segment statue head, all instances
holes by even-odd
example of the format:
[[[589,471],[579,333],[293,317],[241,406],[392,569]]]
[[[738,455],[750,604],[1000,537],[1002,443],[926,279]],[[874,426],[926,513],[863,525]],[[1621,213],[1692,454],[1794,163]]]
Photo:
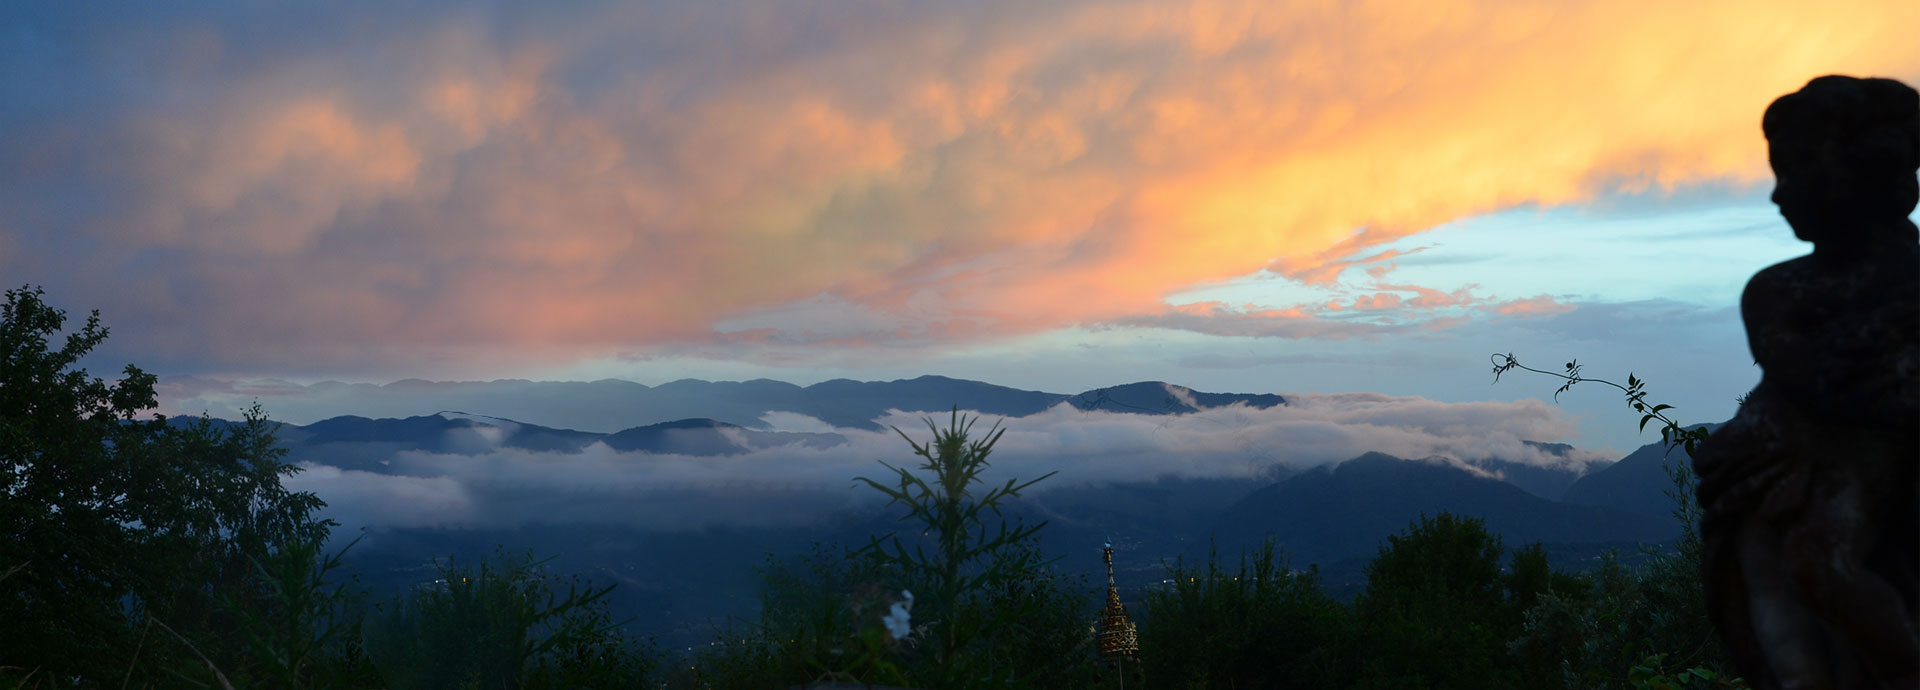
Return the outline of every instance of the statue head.
[[[1799,91],[1778,98],[1766,111],[1762,122],[1777,183],[1772,198],[1798,238],[1820,245],[1849,245],[1887,239],[1913,240],[1916,231],[1907,217],[1920,201],[1920,183],[1914,174],[1920,167],[1920,92],[1892,79],[1825,76],[1814,79]]]

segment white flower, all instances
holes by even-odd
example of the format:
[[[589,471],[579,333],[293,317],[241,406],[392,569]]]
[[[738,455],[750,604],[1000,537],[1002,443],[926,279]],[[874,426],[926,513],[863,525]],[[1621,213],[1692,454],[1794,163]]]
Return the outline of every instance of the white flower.
[[[889,614],[881,620],[894,640],[902,639],[911,634],[910,610],[913,603],[913,596],[910,591],[902,590],[904,601],[895,603],[891,606]]]

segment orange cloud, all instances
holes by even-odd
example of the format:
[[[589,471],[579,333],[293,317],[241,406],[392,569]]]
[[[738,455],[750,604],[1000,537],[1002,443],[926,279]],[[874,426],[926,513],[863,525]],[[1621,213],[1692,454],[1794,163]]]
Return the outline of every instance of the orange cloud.
[[[1415,285],[1399,285],[1377,284],[1372,287],[1383,290],[1416,292],[1415,297],[1404,303],[1410,307],[1431,309],[1444,307],[1465,306],[1482,300],[1471,294],[1472,286],[1460,288],[1450,293]]]
[[[1358,310],[1376,310],[1387,309],[1399,306],[1403,300],[1397,294],[1383,292],[1370,295],[1361,296],[1353,301],[1352,308]]]
[[[1541,295],[1536,297],[1506,301],[1489,307],[1494,312],[1503,315],[1522,315],[1527,316],[1561,314],[1574,310],[1574,305],[1559,302],[1547,295]]]
[[[723,16],[699,7],[594,8],[500,38],[457,15],[418,35],[394,26],[342,37],[329,54],[293,53],[206,83],[204,101],[132,104],[122,121],[135,158],[129,210],[85,225],[127,245],[89,264],[113,272],[169,249],[193,253],[152,284],[155,303],[205,307],[166,314],[184,330],[161,340],[183,350],[213,346],[234,358],[351,362],[372,343],[429,357],[465,358],[496,350],[568,357],[711,339],[716,321],[825,294],[915,324],[903,330],[930,339],[967,339],[1140,318],[1206,317],[1165,307],[1167,294],[1265,269],[1311,283],[1398,255],[1372,248],[1450,220],[1524,204],[1575,204],[1612,191],[1664,190],[1695,183],[1761,184],[1768,176],[1757,119],[1769,100],[1827,72],[1920,77],[1920,3],[1577,1],[1547,5],[1490,0],[1421,2],[1003,2],[989,7],[769,4]],[[1362,309],[1461,306],[1470,296],[1417,289],[1411,299],[1384,290],[1350,305]],[[1501,314],[1558,309],[1550,300],[1507,302]],[[348,59],[369,52],[393,58],[376,64]]]
[[[1289,278],[1308,284],[1332,284],[1348,268],[1357,265],[1372,264],[1415,253],[1425,248],[1418,248],[1408,251],[1388,250],[1357,257],[1342,259],[1329,259],[1329,252],[1321,252],[1314,261],[1303,262],[1297,261],[1289,263],[1291,270],[1282,269],[1282,274]],[[1368,266],[1367,273],[1377,279],[1393,267],[1389,264]],[[1368,240],[1376,242],[1385,240],[1375,237]]]
[[[162,157],[152,161],[145,191],[150,204],[135,226],[157,244],[182,244],[212,251],[282,255],[303,251],[334,222],[344,208],[407,193],[422,164],[422,155],[400,125],[360,121],[337,101],[323,96],[302,96],[286,102],[265,104],[228,123],[184,122],[156,123],[145,132],[168,148]]]

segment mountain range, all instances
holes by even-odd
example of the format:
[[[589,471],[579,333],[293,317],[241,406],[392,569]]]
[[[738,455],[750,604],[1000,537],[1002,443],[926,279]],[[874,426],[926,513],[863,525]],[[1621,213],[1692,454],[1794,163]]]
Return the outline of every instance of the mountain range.
[[[1187,412],[1239,402],[1261,408],[1286,404],[1279,395],[1201,393],[1179,386],[1157,382],[1142,382],[1067,394],[1022,389],[928,374],[912,379],[867,382],[836,379],[805,386],[764,379],[737,382],[685,379],[654,386],[612,379],[587,382],[542,382],[519,380],[472,382],[434,382],[412,379],[386,384],[324,382],[299,387],[302,398],[328,401],[329,407],[351,409],[370,417],[407,417],[438,409],[472,410],[542,426],[611,431],[685,419],[705,418],[754,429],[766,428],[765,414],[772,410],[803,414],[839,428],[883,430],[875,421],[891,410],[934,412],[958,407],[990,415],[1017,417],[1038,413],[1066,401],[1077,408],[1150,413]]]
[[[1678,534],[1664,463],[1686,459],[1652,443],[1607,466],[1583,473],[1580,465],[1545,466],[1506,458],[1400,458],[1376,452],[1300,471],[1277,463],[1232,477],[1161,476],[1150,480],[1073,484],[1032,492],[1008,508],[1009,518],[1048,522],[1041,545],[1066,568],[1098,579],[1102,572],[1094,545],[1111,537],[1119,550],[1118,577],[1132,592],[1159,582],[1172,559],[1201,560],[1211,548],[1232,560],[1271,537],[1295,567],[1320,564],[1332,590],[1350,594],[1364,581],[1363,567],[1386,537],[1439,510],[1480,519],[1510,547],[1541,541],[1560,567],[1571,567],[1605,549],[1668,542]],[[610,432],[590,432],[454,410],[393,419],[344,416],[279,429],[291,461],[387,475],[403,474],[390,460],[402,452],[474,457],[504,448],[561,455],[586,453],[598,443],[615,452],[717,459],[787,446],[831,452],[849,441],[839,432],[773,430],[766,421],[768,411],[797,412],[845,429],[874,429],[887,411],[940,411],[959,408],[1012,417],[1036,414],[1064,403],[1076,409],[1145,415],[1179,415],[1233,404],[1263,409],[1289,404],[1281,395],[1204,393],[1161,382],[1141,382],[1061,396],[935,376],[888,382],[829,381],[805,387],[763,380],[735,383],[682,381],[644,389],[647,395],[675,398],[681,418],[652,420],[668,413],[657,401],[626,413],[649,422]],[[649,628],[639,631],[674,641],[711,632],[685,622],[754,614],[752,572],[766,557],[792,555],[814,541],[857,545],[898,525],[890,514],[843,513],[823,523],[753,527],[716,525],[693,531],[652,531],[607,523],[377,528],[348,557],[375,582],[401,588],[419,580],[433,558],[482,556],[494,545],[562,556],[553,565],[624,585],[615,601]],[[1534,450],[1562,457],[1573,450],[1564,444],[1527,442]]]

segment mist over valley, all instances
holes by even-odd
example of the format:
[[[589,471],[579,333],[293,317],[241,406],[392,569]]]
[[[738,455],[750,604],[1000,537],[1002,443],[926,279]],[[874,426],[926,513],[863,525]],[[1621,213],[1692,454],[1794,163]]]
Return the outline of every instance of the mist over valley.
[[[435,560],[477,561],[500,549],[554,557],[549,567],[617,586],[612,600],[635,631],[677,646],[707,639],[729,620],[758,615],[757,569],[822,545],[854,548],[901,525],[879,494],[852,481],[916,462],[900,432],[924,442],[929,418],[943,427],[957,414],[979,418],[974,430],[1006,429],[991,456],[987,485],[1056,473],[1027,491],[1005,513],[1010,521],[1047,522],[1039,543],[1062,571],[1103,579],[1097,545],[1114,540],[1118,581],[1130,597],[1164,580],[1168,562],[1204,560],[1212,548],[1231,561],[1271,536],[1295,568],[1320,567],[1331,592],[1351,596],[1382,539],[1440,511],[1481,518],[1512,547],[1541,541],[1560,567],[1579,569],[1610,548],[1632,559],[1678,534],[1665,499],[1661,451],[1642,449],[1620,463],[1621,453],[1562,443],[1576,432],[1564,414],[1542,401],[1453,403],[1381,394],[1248,394],[1203,392],[1161,382],[1142,382],[1067,394],[1021,390],[941,376],[886,382],[835,381],[803,387],[775,382],[681,381],[665,385],[508,382],[353,386],[351,399],[379,411],[412,404],[441,411],[400,417],[336,416],[305,425],[281,424],[278,437],[301,472],[285,480],[290,490],[312,491],[328,503],[321,515],[336,521],[334,546],[359,538],[346,556],[374,588],[398,589],[433,578]],[[564,422],[567,394],[598,390],[584,431]],[[538,422],[493,413],[487,404]]]

